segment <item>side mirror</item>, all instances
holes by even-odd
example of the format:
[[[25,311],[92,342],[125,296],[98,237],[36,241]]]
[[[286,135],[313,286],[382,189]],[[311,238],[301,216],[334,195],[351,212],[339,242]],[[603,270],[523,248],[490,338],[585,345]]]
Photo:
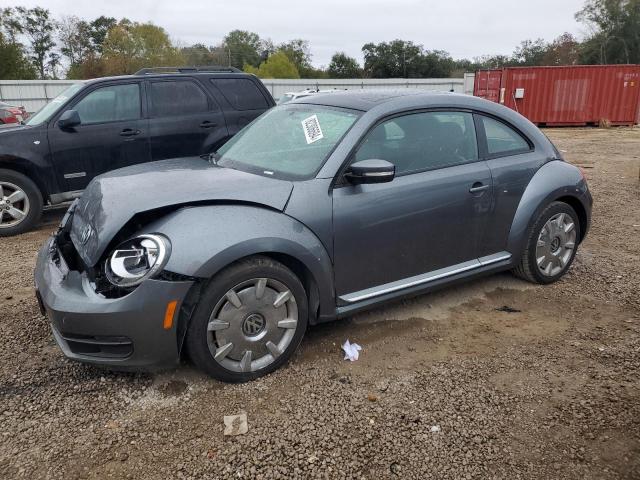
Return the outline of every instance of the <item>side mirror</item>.
[[[81,124],[81,120],[79,115],[76,110],[67,110],[59,118],[57,123],[59,128],[64,129],[72,128]]]
[[[356,162],[350,165],[345,174],[346,179],[353,184],[369,184],[390,182],[394,179],[395,173],[395,165],[385,160],[379,159],[369,159]]]

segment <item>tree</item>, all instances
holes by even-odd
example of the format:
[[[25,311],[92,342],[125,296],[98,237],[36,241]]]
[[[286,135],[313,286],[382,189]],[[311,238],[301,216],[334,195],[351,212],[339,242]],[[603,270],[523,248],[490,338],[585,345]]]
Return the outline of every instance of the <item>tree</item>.
[[[78,65],[82,63],[93,51],[94,46],[92,42],[91,29],[89,23],[74,16],[67,16],[62,18],[59,24],[59,34],[60,50],[63,56],[67,58],[71,66]]]
[[[228,33],[224,38],[222,46],[228,55],[227,64],[241,69],[247,64],[251,66],[258,67],[261,61],[261,51],[262,43],[258,34],[252,32],[241,30],[235,30]]]
[[[390,42],[383,42],[378,44],[370,43],[364,45],[362,49],[365,61],[364,69],[367,76],[374,78],[408,78],[431,77],[449,77],[455,66],[454,62],[447,52],[436,50],[425,50],[422,45],[417,45],[410,41],[397,40]]]
[[[228,55],[225,49],[222,45],[208,47],[201,43],[197,43],[189,47],[185,47],[181,48],[181,53],[184,58],[185,65],[197,66],[220,65],[228,65]]]
[[[118,22],[115,18],[111,17],[101,16],[89,23],[89,34],[91,38],[91,42],[94,49],[96,50],[97,54],[101,54],[103,45],[108,32],[112,28],[116,26]]]
[[[582,57],[591,63],[640,63],[640,0],[587,0],[583,8],[576,15],[576,19],[590,27],[593,32],[585,43]]]
[[[244,70],[245,72],[254,74],[260,78],[300,78],[297,68],[284,52],[279,51],[268,57],[269,58],[257,68],[246,63]]]
[[[55,46],[54,36],[57,29],[57,22],[50,17],[50,12],[40,7],[36,7],[32,9],[27,9],[23,7],[17,7],[16,11],[21,18],[21,30],[27,37],[29,41],[29,55],[32,62],[38,72],[40,79],[48,78],[49,74],[54,77],[56,76],[56,68],[59,61],[59,57],[53,50]]]
[[[329,78],[358,78],[362,77],[362,70],[356,59],[348,56],[345,52],[337,52],[332,57],[328,69]]]
[[[294,39],[281,44],[277,47],[277,51],[284,53],[295,66],[302,78],[308,78],[313,77],[316,72],[311,63],[312,55],[310,51],[309,41],[302,39]]]
[[[16,42],[9,41],[0,30],[0,79],[36,79],[36,72],[25,55],[22,45]]]
[[[103,44],[101,62],[104,75],[112,75],[131,74],[144,67],[170,66],[184,65],[184,59],[179,50],[173,46],[165,30],[150,23],[141,23],[133,22],[123,19],[116,26],[109,30]]]
[[[450,77],[455,67],[455,63],[448,52],[440,50],[425,50],[422,55],[420,73],[422,77],[443,78]]]
[[[23,33],[23,27],[22,22],[15,8],[8,7],[4,9],[0,8],[0,30],[4,35],[4,41],[8,44],[18,44],[18,36]]]
[[[564,33],[558,37],[551,43],[547,46],[547,50],[543,57],[542,62],[543,65],[574,65],[579,63],[580,57],[580,44],[571,33]]]
[[[539,38],[535,40],[523,40],[515,50],[512,57],[514,63],[521,66],[536,66],[544,64],[544,59],[549,47],[543,39]]]

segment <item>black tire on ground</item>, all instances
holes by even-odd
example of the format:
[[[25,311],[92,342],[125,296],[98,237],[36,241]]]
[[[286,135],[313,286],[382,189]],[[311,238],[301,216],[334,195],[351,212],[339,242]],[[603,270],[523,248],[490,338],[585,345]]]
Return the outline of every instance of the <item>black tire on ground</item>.
[[[525,248],[520,262],[518,266],[512,270],[515,275],[523,279],[533,283],[544,284],[549,284],[558,280],[567,272],[574,260],[578,245],[580,232],[580,228],[579,219],[574,209],[569,205],[563,202],[556,201],[549,204],[540,214],[530,229]],[[552,276],[543,275],[538,268],[536,257],[536,253],[537,243],[540,233],[547,221],[559,213],[563,213],[569,216],[575,225],[575,229],[577,233],[575,245],[572,253],[568,261],[562,270],[556,274]]]
[[[29,204],[29,210],[24,219],[15,225],[8,227],[3,227],[0,222],[0,237],[4,237],[13,236],[28,231],[38,222],[42,214],[43,202],[42,196],[36,184],[26,176],[21,173],[12,170],[4,169],[0,169],[0,183],[5,182],[17,186],[26,194]]]
[[[230,265],[215,276],[205,288],[193,315],[186,336],[185,347],[188,355],[195,366],[214,378],[226,382],[235,383],[246,382],[260,377],[276,370],[288,361],[299,345],[305,333],[308,323],[308,303],[306,291],[298,277],[284,265],[266,256],[254,256]],[[214,359],[208,345],[207,338],[207,327],[214,308],[230,289],[245,281],[258,278],[270,278],[286,286],[293,295],[298,309],[298,320],[296,330],[287,348],[270,364],[263,368],[249,372],[239,372],[228,370]]]

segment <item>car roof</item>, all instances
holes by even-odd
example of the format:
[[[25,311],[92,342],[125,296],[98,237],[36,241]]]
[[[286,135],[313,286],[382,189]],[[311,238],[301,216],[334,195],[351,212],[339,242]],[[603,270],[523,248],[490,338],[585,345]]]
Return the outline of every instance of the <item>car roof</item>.
[[[198,71],[189,71],[187,72],[173,72],[136,74],[115,76],[101,77],[85,80],[78,81],[78,83],[85,83],[89,84],[101,82],[105,82],[122,80],[141,79],[172,78],[176,78],[193,76],[197,76],[229,78],[241,78],[255,77],[251,74],[242,72],[226,72]]]
[[[367,111],[379,105],[403,98],[413,96],[418,103],[428,102],[429,99],[438,96],[440,99],[444,95],[452,95],[450,92],[428,91],[416,89],[368,89],[366,90],[349,90],[343,91],[319,92],[313,95],[300,100],[295,100],[290,103],[304,103],[330,106]]]

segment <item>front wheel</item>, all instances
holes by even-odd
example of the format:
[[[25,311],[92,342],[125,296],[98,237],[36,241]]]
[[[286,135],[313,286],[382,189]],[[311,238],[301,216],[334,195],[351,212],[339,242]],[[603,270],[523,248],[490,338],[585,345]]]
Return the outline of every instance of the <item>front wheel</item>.
[[[32,228],[38,221],[42,212],[43,202],[42,197],[38,188],[32,180],[20,173],[10,170],[0,169],[0,237],[11,236],[22,233]]]
[[[206,288],[197,306],[187,334],[186,347],[190,357],[195,365],[216,379],[228,382],[243,382],[255,379],[277,369],[289,359],[298,346],[305,332],[308,321],[308,306],[306,293],[299,279],[285,266],[267,257],[254,257],[234,264],[218,274]]]
[[[514,269],[514,273],[518,276],[533,283],[548,284],[556,281],[564,275],[571,265],[575,257],[579,240],[580,227],[578,217],[573,208],[564,202],[551,202],[539,216],[530,231],[526,247],[519,265]]]

